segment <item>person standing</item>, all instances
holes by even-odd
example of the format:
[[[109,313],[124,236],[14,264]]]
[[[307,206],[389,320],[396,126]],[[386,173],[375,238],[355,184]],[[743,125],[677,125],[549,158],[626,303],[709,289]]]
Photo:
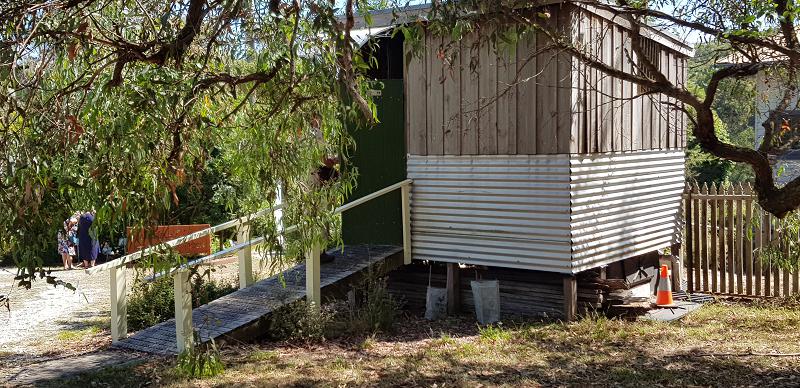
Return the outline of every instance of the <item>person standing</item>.
[[[92,227],[94,220],[94,212],[86,212],[81,214],[78,223],[78,238],[79,242],[78,247],[78,254],[79,258],[83,263],[83,268],[89,268],[94,266],[99,250],[99,245],[96,238],[94,230]]]
[[[75,243],[77,228],[77,218],[73,217],[64,221],[63,230],[60,230],[57,235],[58,243],[58,251],[61,256],[63,264],[65,270],[73,269],[72,260],[72,256],[75,250]]]

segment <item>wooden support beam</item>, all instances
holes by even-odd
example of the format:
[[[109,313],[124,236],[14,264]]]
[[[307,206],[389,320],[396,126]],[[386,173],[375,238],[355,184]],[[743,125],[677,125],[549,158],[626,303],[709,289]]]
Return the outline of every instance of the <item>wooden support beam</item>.
[[[109,270],[110,276],[111,319],[111,336],[114,343],[121,339],[125,338],[127,334],[127,302],[126,298],[127,292],[126,269],[125,264],[119,266],[113,267]]]
[[[238,258],[239,272],[239,288],[242,289],[254,284],[252,256],[252,246],[247,246],[239,251],[237,254]],[[237,231],[237,243],[247,243],[250,239],[250,224],[247,223],[240,226]]]
[[[460,276],[459,265],[455,263],[447,263],[447,279],[446,283],[447,297],[447,310],[448,314],[456,314],[461,310],[460,291]]]
[[[306,300],[318,309],[321,305],[320,269],[320,255],[321,251],[319,243],[315,242],[311,249],[306,254]]]
[[[564,320],[568,322],[575,320],[577,313],[577,282],[575,276],[568,276],[563,279],[564,298],[563,301],[563,310]]]
[[[177,349],[179,353],[186,351],[192,348],[194,343],[192,321],[191,286],[189,279],[189,271],[185,270],[177,271],[173,276],[174,283],[175,318],[176,330],[176,339]]]
[[[406,185],[401,188],[402,221],[403,235],[404,265],[405,263],[407,265],[411,263],[412,256],[411,247],[411,222],[410,199],[410,185]]]

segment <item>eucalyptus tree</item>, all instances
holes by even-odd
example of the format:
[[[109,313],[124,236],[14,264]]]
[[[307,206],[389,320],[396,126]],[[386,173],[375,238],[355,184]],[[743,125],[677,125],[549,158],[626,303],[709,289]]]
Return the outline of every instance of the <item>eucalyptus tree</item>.
[[[213,149],[224,149],[228,164],[238,183],[244,212],[273,203],[276,185],[282,184],[292,201],[290,206],[304,210],[285,213],[311,226],[300,231],[310,234],[319,215],[327,215],[325,204],[341,199],[352,187],[352,173],[326,186],[315,185],[309,174],[325,155],[347,155],[350,144],[344,123],[369,123],[375,120],[373,104],[363,95],[368,83],[358,74],[368,61],[361,58],[350,37],[354,16],[367,6],[348,1],[340,6],[324,0],[7,0],[0,5],[0,169],[0,241],[24,271],[18,280],[25,286],[37,275],[53,280],[44,270],[44,258],[52,254],[57,229],[72,210],[96,209],[99,227],[121,222],[142,226],[155,225],[178,200],[176,190],[197,184]]]

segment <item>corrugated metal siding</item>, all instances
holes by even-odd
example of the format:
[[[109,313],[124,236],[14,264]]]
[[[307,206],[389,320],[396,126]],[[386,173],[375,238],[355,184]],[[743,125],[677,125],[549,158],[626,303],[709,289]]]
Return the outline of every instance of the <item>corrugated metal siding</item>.
[[[570,199],[569,156],[565,154],[530,156],[408,156],[408,177],[414,180],[412,187],[412,251],[415,259],[532,269],[560,272],[570,272]]]
[[[681,198],[684,187],[684,172],[685,156],[683,151],[662,152],[654,151],[602,154],[591,156],[575,155],[571,157],[571,216],[573,271],[577,272],[648,252],[670,245],[676,237]]]

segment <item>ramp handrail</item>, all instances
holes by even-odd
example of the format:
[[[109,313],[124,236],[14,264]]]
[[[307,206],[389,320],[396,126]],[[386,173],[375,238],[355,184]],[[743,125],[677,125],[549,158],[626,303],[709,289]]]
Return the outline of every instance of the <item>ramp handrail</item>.
[[[239,256],[240,290],[254,283],[252,272],[252,255],[251,248],[264,242],[264,237],[250,238],[250,223],[257,218],[284,208],[283,203],[197,232],[173,239],[141,250],[86,270],[87,273],[92,274],[109,269],[111,281],[111,327],[112,341],[116,342],[127,335],[127,314],[125,264],[129,263],[168,247],[173,247],[201,237],[238,226],[237,243],[230,247],[147,277],[151,281],[169,275],[173,276],[174,282],[176,332],[178,351],[181,352],[193,346],[193,330],[191,322],[191,289],[188,276],[189,268],[235,253]],[[403,234],[404,264],[411,263],[411,241],[410,190],[413,180],[406,179],[335,208],[332,214],[338,214],[396,190],[401,190],[401,203]],[[319,259],[321,247],[316,243],[306,254],[306,298],[317,307],[321,304],[320,287],[320,266]],[[278,234],[284,235],[298,229],[297,224],[284,228],[281,222],[276,222]]]
[[[154,274],[145,278],[148,281],[153,281],[165,276],[173,274],[178,271],[187,269],[237,252],[252,246],[258,245],[264,241],[265,237],[260,237],[240,243],[239,243],[215,253],[193,260],[174,268]],[[371,200],[389,193],[402,187],[412,183],[410,178],[364,196],[334,209],[333,214],[338,214],[358,206]],[[297,229],[299,225],[293,225],[286,228],[279,228],[278,234],[287,234]]]

